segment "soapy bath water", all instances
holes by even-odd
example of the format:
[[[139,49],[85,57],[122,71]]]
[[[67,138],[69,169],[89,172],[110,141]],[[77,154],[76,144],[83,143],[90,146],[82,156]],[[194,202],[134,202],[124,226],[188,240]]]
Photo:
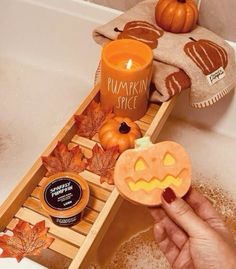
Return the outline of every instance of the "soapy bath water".
[[[155,241],[153,235],[153,227],[149,227],[148,229],[139,232],[120,245],[113,255],[110,260],[108,260],[105,266],[92,265],[89,269],[157,269],[171,269],[166,259],[160,250],[157,243]],[[204,179],[204,177],[200,177],[202,178],[193,183],[193,187],[197,189],[203,193],[212,203],[217,210],[222,216],[228,227],[231,231],[236,240],[236,201],[229,192],[225,191],[223,187],[219,183],[214,180]]]
[[[166,259],[159,249],[158,244],[154,241],[153,234],[153,228],[151,227],[146,230],[139,233],[132,237],[127,241],[122,244],[117,251],[105,268],[108,269],[142,269],[146,268],[151,269],[171,269]]]

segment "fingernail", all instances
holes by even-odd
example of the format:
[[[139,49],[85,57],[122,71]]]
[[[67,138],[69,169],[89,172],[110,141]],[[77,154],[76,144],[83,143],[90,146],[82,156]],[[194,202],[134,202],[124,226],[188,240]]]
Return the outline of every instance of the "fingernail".
[[[169,187],[167,188],[163,191],[162,196],[167,203],[170,204],[175,201],[176,197],[176,196],[173,190]]]

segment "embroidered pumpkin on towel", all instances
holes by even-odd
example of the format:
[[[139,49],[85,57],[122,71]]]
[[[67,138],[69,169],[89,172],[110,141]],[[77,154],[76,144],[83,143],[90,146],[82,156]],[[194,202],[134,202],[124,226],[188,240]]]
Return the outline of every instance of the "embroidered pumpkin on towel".
[[[186,33],[191,31],[196,25],[198,17],[198,10],[196,5],[194,1],[192,0],[159,0],[159,1],[156,6],[155,11],[155,17],[157,25],[164,29],[164,30],[175,33]]]
[[[189,157],[184,148],[175,142],[169,141],[153,144],[145,137],[137,141],[144,145],[134,149],[127,150],[121,154],[115,165],[114,178],[114,182],[121,195],[128,200],[132,202],[148,206],[155,206],[161,204],[162,191],[168,187],[172,188],[178,197],[181,197],[185,195],[189,189],[191,184],[191,166]]]
[[[184,48],[185,53],[191,58],[198,67],[202,70],[203,74],[208,75],[212,73],[221,67],[226,68],[228,64],[228,56],[226,50],[222,47],[215,43],[209,40],[199,39],[201,40],[196,41],[195,39],[191,38],[189,38],[193,41],[187,43]]]
[[[131,21],[126,24],[123,31],[122,31],[117,28],[114,29],[114,31],[119,32],[121,32],[120,33],[117,38],[120,39],[134,39],[142,42],[146,44],[153,49],[157,48],[158,42],[158,38],[160,38],[164,33],[164,32],[153,25],[147,22],[143,21]]]
[[[134,143],[136,139],[140,138],[142,136],[141,131],[138,125],[130,119],[126,117],[126,118],[116,116],[103,124],[99,131],[99,139],[103,148],[106,149],[119,145],[119,151],[122,152],[127,149],[132,148],[133,148],[135,143]]]
[[[178,71],[173,73],[168,76],[165,81],[166,87],[168,91],[169,96],[171,97],[179,93],[183,90],[190,88],[191,84],[191,81],[189,77],[184,71],[180,70]]]

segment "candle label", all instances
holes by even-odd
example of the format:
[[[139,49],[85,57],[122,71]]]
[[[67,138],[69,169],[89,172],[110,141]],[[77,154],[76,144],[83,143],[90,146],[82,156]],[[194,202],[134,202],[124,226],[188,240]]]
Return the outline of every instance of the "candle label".
[[[128,110],[133,110],[137,109],[137,106],[138,98],[142,98],[146,96],[147,94],[147,90],[149,82],[148,78],[136,81],[123,81],[117,80],[111,77],[108,77],[107,82],[107,86],[108,92],[113,94],[113,95],[117,97],[115,105],[115,109]]]

